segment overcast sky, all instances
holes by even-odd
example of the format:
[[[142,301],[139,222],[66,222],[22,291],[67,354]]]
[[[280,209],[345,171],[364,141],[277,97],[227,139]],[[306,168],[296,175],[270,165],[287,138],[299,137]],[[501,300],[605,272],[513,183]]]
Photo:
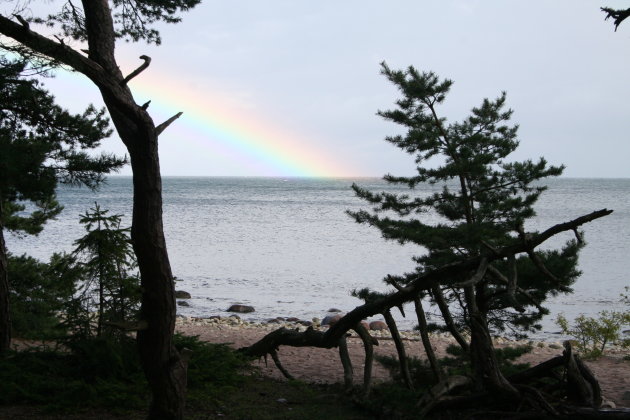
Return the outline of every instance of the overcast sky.
[[[183,17],[183,23],[162,27],[163,44],[159,47],[119,42],[117,52],[125,74],[140,64],[138,56],[145,53],[153,58],[150,68],[133,82],[139,104],[151,98],[150,110],[158,123],[179,110],[185,114],[160,137],[162,173],[168,175],[301,175],[300,167],[321,175],[380,176],[388,172],[399,175],[413,174],[413,158],[383,140],[385,136],[400,133],[401,129],[375,115],[376,111],[390,109],[399,92],[380,73],[379,63],[384,60],[393,68],[416,67],[455,81],[441,113],[451,121],[459,120],[486,97],[494,98],[506,90],[514,122],[520,124],[520,147],[512,157],[516,160],[545,156],[551,164],[566,164],[565,177],[630,177],[630,22],[623,23],[617,32],[600,10],[601,6],[628,8],[628,1],[489,1],[399,1],[207,0]],[[76,111],[89,102],[101,103],[93,86],[76,76],[60,75],[55,80],[45,82],[62,103]],[[121,142],[116,137],[104,143],[107,150],[124,153]],[[223,133],[215,128],[230,120]]]

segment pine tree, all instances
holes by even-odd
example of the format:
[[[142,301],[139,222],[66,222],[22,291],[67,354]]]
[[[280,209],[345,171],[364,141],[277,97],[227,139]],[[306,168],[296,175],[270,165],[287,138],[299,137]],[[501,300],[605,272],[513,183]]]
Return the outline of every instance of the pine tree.
[[[107,328],[108,325],[122,325],[131,320],[136,315],[139,302],[139,277],[130,272],[137,267],[129,235],[130,229],[120,227],[122,215],[108,215],[108,210],[102,209],[96,202],[94,207],[81,216],[80,223],[84,225],[87,232],[84,236],[75,241],[74,255],[81,261],[81,266],[87,278],[83,286],[83,296],[96,294],[95,305],[98,309],[96,335],[101,337],[107,329],[109,335],[116,335],[122,330],[115,328]],[[88,300],[87,307],[91,309],[92,301]]]
[[[173,23],[180,21],[179,13],[194,8],[201,0],[84,0],[61,2],[59,8],[48,15],[26,19],[16,10],[9,16],[0,15],[0,33],[14,41],[8,47],[22,56],[42,60],[47,64],[64,65],[87,77],[100,92],[121,140],[128,150],[134,179],[134,199],[132,219],[132,240],[140,271],[143,292],[140,318],[145,327],[138,331],[137,338],[140,357],[152,394],[149,417],[155,419],[182,419],[186,384],[186,363],[173,344],[176,310],[174,283],[163,230],[162,211],[162,190],[157,137],[182,114],[180,113],[159,124],[155,123],[147,110],[149,103],[137,104],[127,82],[136,77],[150,65],[151,58],[142,54],[143,63],[125,77],[116,58],[115,49],[117,40],[160,42],[160,36],[154,26],[160,22]],[[36,31],[34,26],[40,22],[51,27],[56,39],[46,37]],[[81,42],[85,49],[81,51],[70,46],[73,40]],[[24,2],[13,1],[15,9],[24,8]]]
[[[383,62],[382,73],[403,93],[394,110],[380,111],[379,115],[404,127],[406,134],[387,137],[387,141],[413,156],[417,165],[417,174],[409,177],[388,174],[384,178],[388,183],[407,186],[411,192],[404,194],[386,192],[374,193],[353,184],[356,195],[373,205],[373,211],[349,212],[358,223],[365,223],[378,228],[386,239],[418,245],[425,252],[414,258],[417,264],[415,272],[385,278],[388,283],[398,287],[404,286],[425,272],[511,244],[524,235],[524,222],[535,215],[533,206],[545,187],[535,181],[562,174],[563,167],[549,166],[543,158],[537,161],[511,162],[508,156],[518,147],[517,126],[508,125],[513,111],[505,109],[506,93],[493,100],[486,99],[462,122],[450,123],[438,113],[452,85],[451,80],[441,80],[432,72],[418,72],[413,66],[404,71],[392,70]],[[502,376],[496,366],[490,333],[507,330],[517,332],[539,328],[537,322],[548,311],[541,305],[549,295],[570,291],[570,286],[579,274],[576,267],[581,241],[568,241],[562,249],[532,253],[527,256],[489,263],[484,259],[475,271],[465,272],[453,281],[455,285],[434,287],[430,294],[431,302],[438,306],[445,322],[444,328],[452,332],[462,347],[470,353],[477,386],[517,395],[512,386]],[[471,336],[470,342],[466,341],[462,329]]]
[[[105,174],[124,165],[127,161],[108,154],[93,156],[87,152],[99,146],[101,141],[112,133],[103,111],[90,106],[81,115],[73,115],[56,104],[53,97],[36,80],[23,76],[28,67],[24,61],[12,61],[0,55],[0,96],[4,99],[0,105],[0,352],[8,348],[10,341],[10,330],[6,247],[4,241],[4,231],[26,234],[39,234],[46,222],[58,215],[62,208],[56,200],[56,191],[59,184],[83,185],[93,189],[103,182]]]

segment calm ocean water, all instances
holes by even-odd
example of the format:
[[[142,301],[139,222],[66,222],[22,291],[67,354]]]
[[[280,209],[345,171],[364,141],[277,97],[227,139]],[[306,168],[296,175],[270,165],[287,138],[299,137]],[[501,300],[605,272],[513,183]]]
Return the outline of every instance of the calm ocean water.
[[[355,182],[374,191],[395,189],[379,179],[232,178],[228,177],[166,177],[164,181],[164,225],[173,272],[180,280],[176,288],[191,292],[190,307],[179,307],[180,314],[200,316],[222,314],[229,305],[236,302],[253,305],[257,311],[244,318],[262,320],[278,316],[294,316],[309,320],[313,317],[323,317],[328,309],[334,307],[347,311],[362,303],[349,295],[352,289],[366,286],[378,290],[385,290],[381,280],[386,274],[402,273],[413,268],[411,257],[422,251],[417,248],[384,241],[376,230],[354,223],[344,210],[368,207],[353,195],[349,185]],[[580,267],[583,273],[575,285],[575,294],[554,297],[549,304],[552,313],[543,324],[547,335],[558,330],[552,321],[560,311],[572,318],[581,313],[593,315],[601,310],[619,306],[619,294],[630,282],[626,267],[630,256],[630,179],[554,179],[546,183],[549,187],[536,206],[538,217],[525,228],[542,230],[550,226],[602,208],[614,209],[613,214],[583,227],[588,244],[581,254]],[[122,223],[131,224],[131,178],[114,176],[100,191],[94,193],[86,189],[62,189],[58,196],[65,209],[58,220],[50,222],[38,237],[7,237],[8,250],[15,254],[25,253],[46,260],[53,251],[73,250],[73,241],[84,234],[78,217],[96,202],[113,213],[129,215]],[[548,241],[548,246],[557,246],[573,235],[565,234]],[[413,319],[401,322],[403,326],[412,327]]]

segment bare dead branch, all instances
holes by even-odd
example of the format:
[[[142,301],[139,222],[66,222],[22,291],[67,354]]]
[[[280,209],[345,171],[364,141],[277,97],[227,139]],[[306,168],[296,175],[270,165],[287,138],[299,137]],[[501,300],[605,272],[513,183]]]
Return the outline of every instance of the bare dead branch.
[[[513,304],[514,309],[522,313],[525,312],[525,308],[521,305],[520,305],[516,299],[515,294],[517,287],[518,274],[516,264],[516,259],[514,255],[510,255],[508,258],[509,269],[509,273],[507,286],[507,290],[508,296],[510,300]]]
[[[373,346],[378,345],[378,341],[373,337],[369,333],[365,327],[360,323],[355,326],[354,329],[362,340],[364,346],[365,354],[364,374],[363,387],[364,396],[368,397],[367,396],[370,392],[372,376],[373,358],[373,352],[374,354]]]
[[[454,321],[449,308],[442,291],[440,287],[436,286],[437,287],[432,288],[433,297],[436,302],[441,313],[447,328],[451,334],[465,352],[469,352],[469,345],[467,341],[460,332],[457,328]]]
[[[271,356],[273,361],[276,366],[285,377],[286,378],[290,380],[293,380],[294,378],[284,367],[281,363],[281,362],[278,355],[277,350],[273,350],[269,353]]]
[[[178,112],[178,113],[156,127],[155,129],[158,136],[171,124],[183,114],[183,112]]]
[[[482,280],[485,275],[488,265],[488,258],[482,258],[478,267],[474,275],[468,280],[460,283],[456,283],[454,287],[465,287],[472,286]]]
[[[21,16],[16,14],[12,15],[26,28],[24,29],[30,30],[30,26],[28,22]]]
[[[138,75],[147,68],[148,68],[151,62],[151,58],[150,57],[145,55],[141,55],[139,58],[145,61],[137,68],[121,81],[121,85],[125,85],[131,80]]]
[[[421,299],[417,296],[414,300],[414,304],[419,326],[419,330],[424,349],[437,383],[443,379],[443,374],[432,346],[428,332],[428,326],[424,309],[423,310]]]
[[[542,260],[534,250],[526,250],[527,253],[530,259],[542,274],[554,283],[559,284],[560,280],[552,273],[547,268]]]
[[[409,369],[405,348],[396,324],[390,310],[385,310],[383,315],[390,331],[391,337],[395,344],[398,355],[401,372],[404,382],[408,389],[413,390],[414,388]]]
[[[516,285],[515,291],[525,296],[530,302],[533,305],[541,312],[545,310],[536,299],[533,298],[529,292],[517,286]],[[509,287],[510,280],[502,274],[499,270],[492,266],[489,266],[488,270],[492,275],[496,279],[500,281],[505,284]],[[510,297],[510,300],[513,306],[520,312],[524,312],[524,308],[516,301],[515,297]],[[522,307],[523,311],[522,311],[516,307]]]
[[[354,376],[352,364],[349,354],[347,342],[345,335],[339,342],[339,353],[344,372],[344,385],[347,390],[351,389],[353,385],[353,376]]]

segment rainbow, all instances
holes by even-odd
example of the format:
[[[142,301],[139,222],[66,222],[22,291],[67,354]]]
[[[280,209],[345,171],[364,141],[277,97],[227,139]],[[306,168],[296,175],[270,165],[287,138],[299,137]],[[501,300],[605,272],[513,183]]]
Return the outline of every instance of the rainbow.
[[[285,131],[278,123],[273,123],[240,107],[236,111],[234,106],[230,107],[235,101],[216,89],[208,89],[208,92],[194,90],[183,83],[150,70],[131,80],[130,85],[138,104],[151,99],[149,110],[157,124],[180,111],[184,114],[163,134],[177,127],[178,140],[194,144],[208,153],[209,163],[215,158],[230,159],[251,173],[267,176],[323,177],[348,176],[355,175],[359,172],[345,163],[342,165],[329,156],[310,146],[318,143],[312,139]]]
[[[320,143],[314,139],[284,130],[280,123],[270,122],[270,119],[250,112],[242,105],[234,106],[235,100],[218,89],[196,90],[179,81],[160,73],[150,68],[131,81],[130,85],[137,103],[141,103],[152,100],[148,109],[153,117],[156,125],[180,111],[184,114],[164,132],[163,137],[177,135],[177,142],[191,145],[207,154],[209,167],[215,159],[228,159],[237,166],[243,168],[244,173],[267,176],[310,177],[346,177],[355,176],[361,172],[347,163],[336,162],[336,158],[311,145]],[[94,88],[85,76],[75,73],[59,73],[60,78],[70,77],[72,84],[85,85],[86,89]]]

